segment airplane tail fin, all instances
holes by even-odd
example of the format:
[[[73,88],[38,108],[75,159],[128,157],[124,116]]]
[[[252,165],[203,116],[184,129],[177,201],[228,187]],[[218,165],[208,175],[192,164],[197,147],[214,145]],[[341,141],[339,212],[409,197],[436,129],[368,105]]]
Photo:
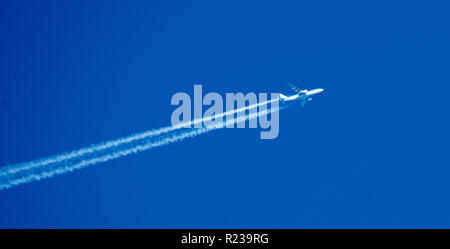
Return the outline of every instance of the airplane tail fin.
[[[288,97],[280,93],[279,96],[281,99],[285,99]]]

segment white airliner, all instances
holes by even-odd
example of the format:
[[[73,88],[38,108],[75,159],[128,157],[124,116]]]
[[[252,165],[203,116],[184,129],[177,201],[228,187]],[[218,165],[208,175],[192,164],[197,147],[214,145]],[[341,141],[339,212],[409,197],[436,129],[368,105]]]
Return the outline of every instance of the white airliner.
[[[320,88],[309,90],[305,89],[303,90],[289,83],[286,83],[297,93],[294,95],[288,96],[282,95],[284,94],[279,94],[281,103],[282,102],[295,101],[300,100],[301,102],[301,106],[303,107],[307,101],[311,101],[312,100],[311,96],[320,93],[324,91],[324,89]]]

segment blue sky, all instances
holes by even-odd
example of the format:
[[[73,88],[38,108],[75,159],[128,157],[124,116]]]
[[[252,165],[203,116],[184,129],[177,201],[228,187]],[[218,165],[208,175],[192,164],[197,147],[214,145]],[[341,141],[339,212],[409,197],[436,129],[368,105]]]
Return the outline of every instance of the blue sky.
[[[202,84],[204,92],[290,92],[284,83],[291,82],[303,88],[325,88],[324,92],[303,108],[293,107],[280,112],[280,134],[276,140],[259,140],[259,129],[226,129],[46,180],[21,186],[0,192],[0,228],[415,228],[450,228],[449,138],[450,110],[449,96],[450,60],[449,4],[444,2],[386,1],[369,2],[351,1],[278,2],[244,1],[2,1],[0,9],[0,164],[17,163],[74,149],[105,140],[168,125],[174,107],[170,105],[171,95],[180,91],[192,93],[194,84]]]

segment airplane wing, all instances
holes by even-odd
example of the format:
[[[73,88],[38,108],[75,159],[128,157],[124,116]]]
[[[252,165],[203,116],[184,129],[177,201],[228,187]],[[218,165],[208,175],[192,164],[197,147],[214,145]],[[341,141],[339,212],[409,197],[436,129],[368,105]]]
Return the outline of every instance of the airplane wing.
[[[287,83],[287,84],[291,89],[297,93],[299,93],[303,90],[295,86],[290,83]]]
[[[304,98],[301,102],[301,107],[305,107],[303,106],[306,104],[307,100],[305,99]]]

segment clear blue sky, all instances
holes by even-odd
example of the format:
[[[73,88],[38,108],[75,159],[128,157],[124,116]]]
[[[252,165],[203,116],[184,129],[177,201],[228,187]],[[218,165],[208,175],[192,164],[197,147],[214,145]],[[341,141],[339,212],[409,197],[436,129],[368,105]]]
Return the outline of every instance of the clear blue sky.
[[[311,1],[307,2],[221,1],[11,1],[0,2],[0,164],[17,163],[74,149],[90,144],[170,124],[172,94],[183,91],[192,93],[194,84],[202,84],[205,92],[290,92],[285,83],[289,81],[305,88],[323,87],[326,91],[302,108],[290,108],[281,112],[279,137],[274,140],[259,140],[259,129],[224,129],[181,142],[46,180],[0,192],[0,228],[359,228],[411,228],[450,227],[449,137],[450,113],[449,93],[450,67],[450,5],[444,1],[435,3],[408,1]]]

